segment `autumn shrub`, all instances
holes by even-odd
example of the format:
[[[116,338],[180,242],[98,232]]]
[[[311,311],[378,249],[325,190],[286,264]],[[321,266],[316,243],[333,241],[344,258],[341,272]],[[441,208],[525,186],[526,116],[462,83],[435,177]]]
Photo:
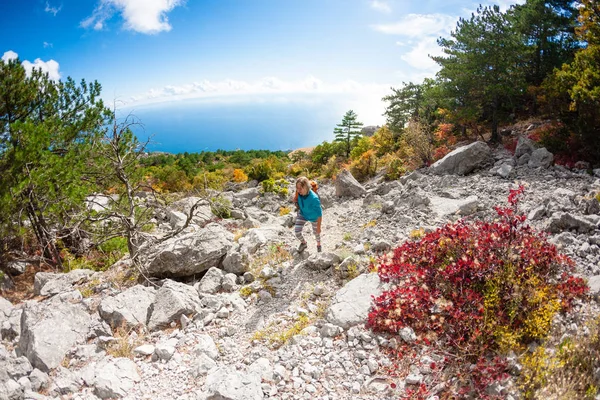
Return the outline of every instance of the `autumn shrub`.
[[[434,149],[432,156],[432,161],[434,162],[441,159],[451,152],[451,151],[446,145],[442,145]]]
[[[241,169],[234,169],[233,172],[233,181],[239,183],[246,182],[248,179],[248,177],[246,173]]]
[[[323,167],[321,170],[321,174],[324,178],[331,179],[339,173],[341,169],[341,166],[336,156],[331,156],[331,157]]]
[[[430,164],[432,159],[434,146],[433,145],[434,137],[428,125],[417,120],[410,120],[404,134],[405,141],[413,150],[415,156],[420,163],[419,167]]]
[[[584,295],[588,288],[583,280],[570,275],[574,266],[573,261],[563,255],[541,234],[524,224],[526,217],[517,213],[518,200],[523,191],[523,187],[510,191],[507,207],[494,207],[499,217],[493,221],[460,221],[446,225],[424,236],[419,241],[408,241],[395,249],[391,260],[382,262],[378,269],[380,280],[391,283],[391,288],[375,299],[367,324],[373,330],[396,334],[405,327],[412,328],[419,338],[419,343],[437,346],[456,360],[455,373],[464,377],[444,389],[451,395],[486,398],[487,379],[476,380],[471,365],[477,370],[492,368],[485,374],[501,381],[505,376],[501,362],[490,364],[490,356],[500,355],[510,350],[521,350],[532,341],[545,338],[555,313],[568,310],[573,300]]]
[[[287,167],[287,174],[296,177],[302,175],[309,175],[308,171],[312,169],[312,162],[309,160],[302,160],[292,164]]]
[[[349,169],[354,177],[358,180],[361,181],[365,180],[375,175],[377,171],[378,160],[375,154],[374,150],[370,149],[363,153],[356,159],[352,161],[349,165]]]
[[[405,164],[405,160],[399,157],[395,154],[386,154],[380,158],[379,162],[380,166],[385,167],[386,171],[385,176],[386,180],[397,180],[407,172],[407,169]]]
[[[457,139],[456,135],[452,132],[455,130],[455,125],[450,123],[442,123],[437,126],[434,132],[434,136],[437,143],[441,144],[443,146],[451,146],[457,143]]]

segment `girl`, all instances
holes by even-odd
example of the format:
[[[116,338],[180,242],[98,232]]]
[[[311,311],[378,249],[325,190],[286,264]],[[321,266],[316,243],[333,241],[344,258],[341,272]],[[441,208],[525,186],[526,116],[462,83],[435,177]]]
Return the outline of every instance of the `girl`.
[[[307,243],[302,234],[302,229],[307,221],[311,222],[313,231],[317,242],[317,251],[321,253],[321,244],[320,239],[322,216],[321,202],[317,194],[311,188],[311,184],[307,177],[302,176],[297,179],[296,184],[296,191],[294,200],[298,208],[297,217],[295,223],[294,230],[296,237],[302,242],[298,248],[299,253],[303,252],[307,247]]]

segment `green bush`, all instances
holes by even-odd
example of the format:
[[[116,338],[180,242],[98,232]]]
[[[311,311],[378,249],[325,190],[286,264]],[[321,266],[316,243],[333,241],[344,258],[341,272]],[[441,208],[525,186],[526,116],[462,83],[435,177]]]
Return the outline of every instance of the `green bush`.
[[[211,211],[216,217],[226,219],[231,218],[231,214],[232,206],[231,202],[227,199],[223,197],[212,197],[211,200]]]
[[[264,193],[270,192],[284,196],[288,196],[288,187],[287,189],[288,184],[286,180],[280,179],[276,181],[272,178],[267,179],[261,182],[263,194]]]

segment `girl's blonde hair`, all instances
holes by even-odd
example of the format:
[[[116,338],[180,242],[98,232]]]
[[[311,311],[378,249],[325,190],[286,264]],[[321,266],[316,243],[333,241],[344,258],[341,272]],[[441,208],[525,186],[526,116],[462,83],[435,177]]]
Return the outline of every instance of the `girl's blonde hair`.
[[[296,181],[296,188],[299,184],[300,185],[308,190],[310,190],[311,187],[310,182],[308,178],[304,176],[300,176],[302,177],[298,177]]]

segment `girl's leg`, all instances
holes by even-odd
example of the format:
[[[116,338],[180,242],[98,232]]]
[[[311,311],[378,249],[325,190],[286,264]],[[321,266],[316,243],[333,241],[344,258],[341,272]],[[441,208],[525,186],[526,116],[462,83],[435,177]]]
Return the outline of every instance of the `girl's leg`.
[[[294,227],[294,231],[295,235],[301,242],[300,246],[298,249],[299,252],[303,251],[307,246],[306,240],[304,238],[302,234],[302,230],[306,222],[307,222],[304,218],[300,212],[298,212],[295,223]]]
[[[311,222],[313,233],[314,233],[317,244],[317,251],[320,252],[321,252],[321,242],[320,233],[317,233],[317,226],[318,226],[317,222]]]

